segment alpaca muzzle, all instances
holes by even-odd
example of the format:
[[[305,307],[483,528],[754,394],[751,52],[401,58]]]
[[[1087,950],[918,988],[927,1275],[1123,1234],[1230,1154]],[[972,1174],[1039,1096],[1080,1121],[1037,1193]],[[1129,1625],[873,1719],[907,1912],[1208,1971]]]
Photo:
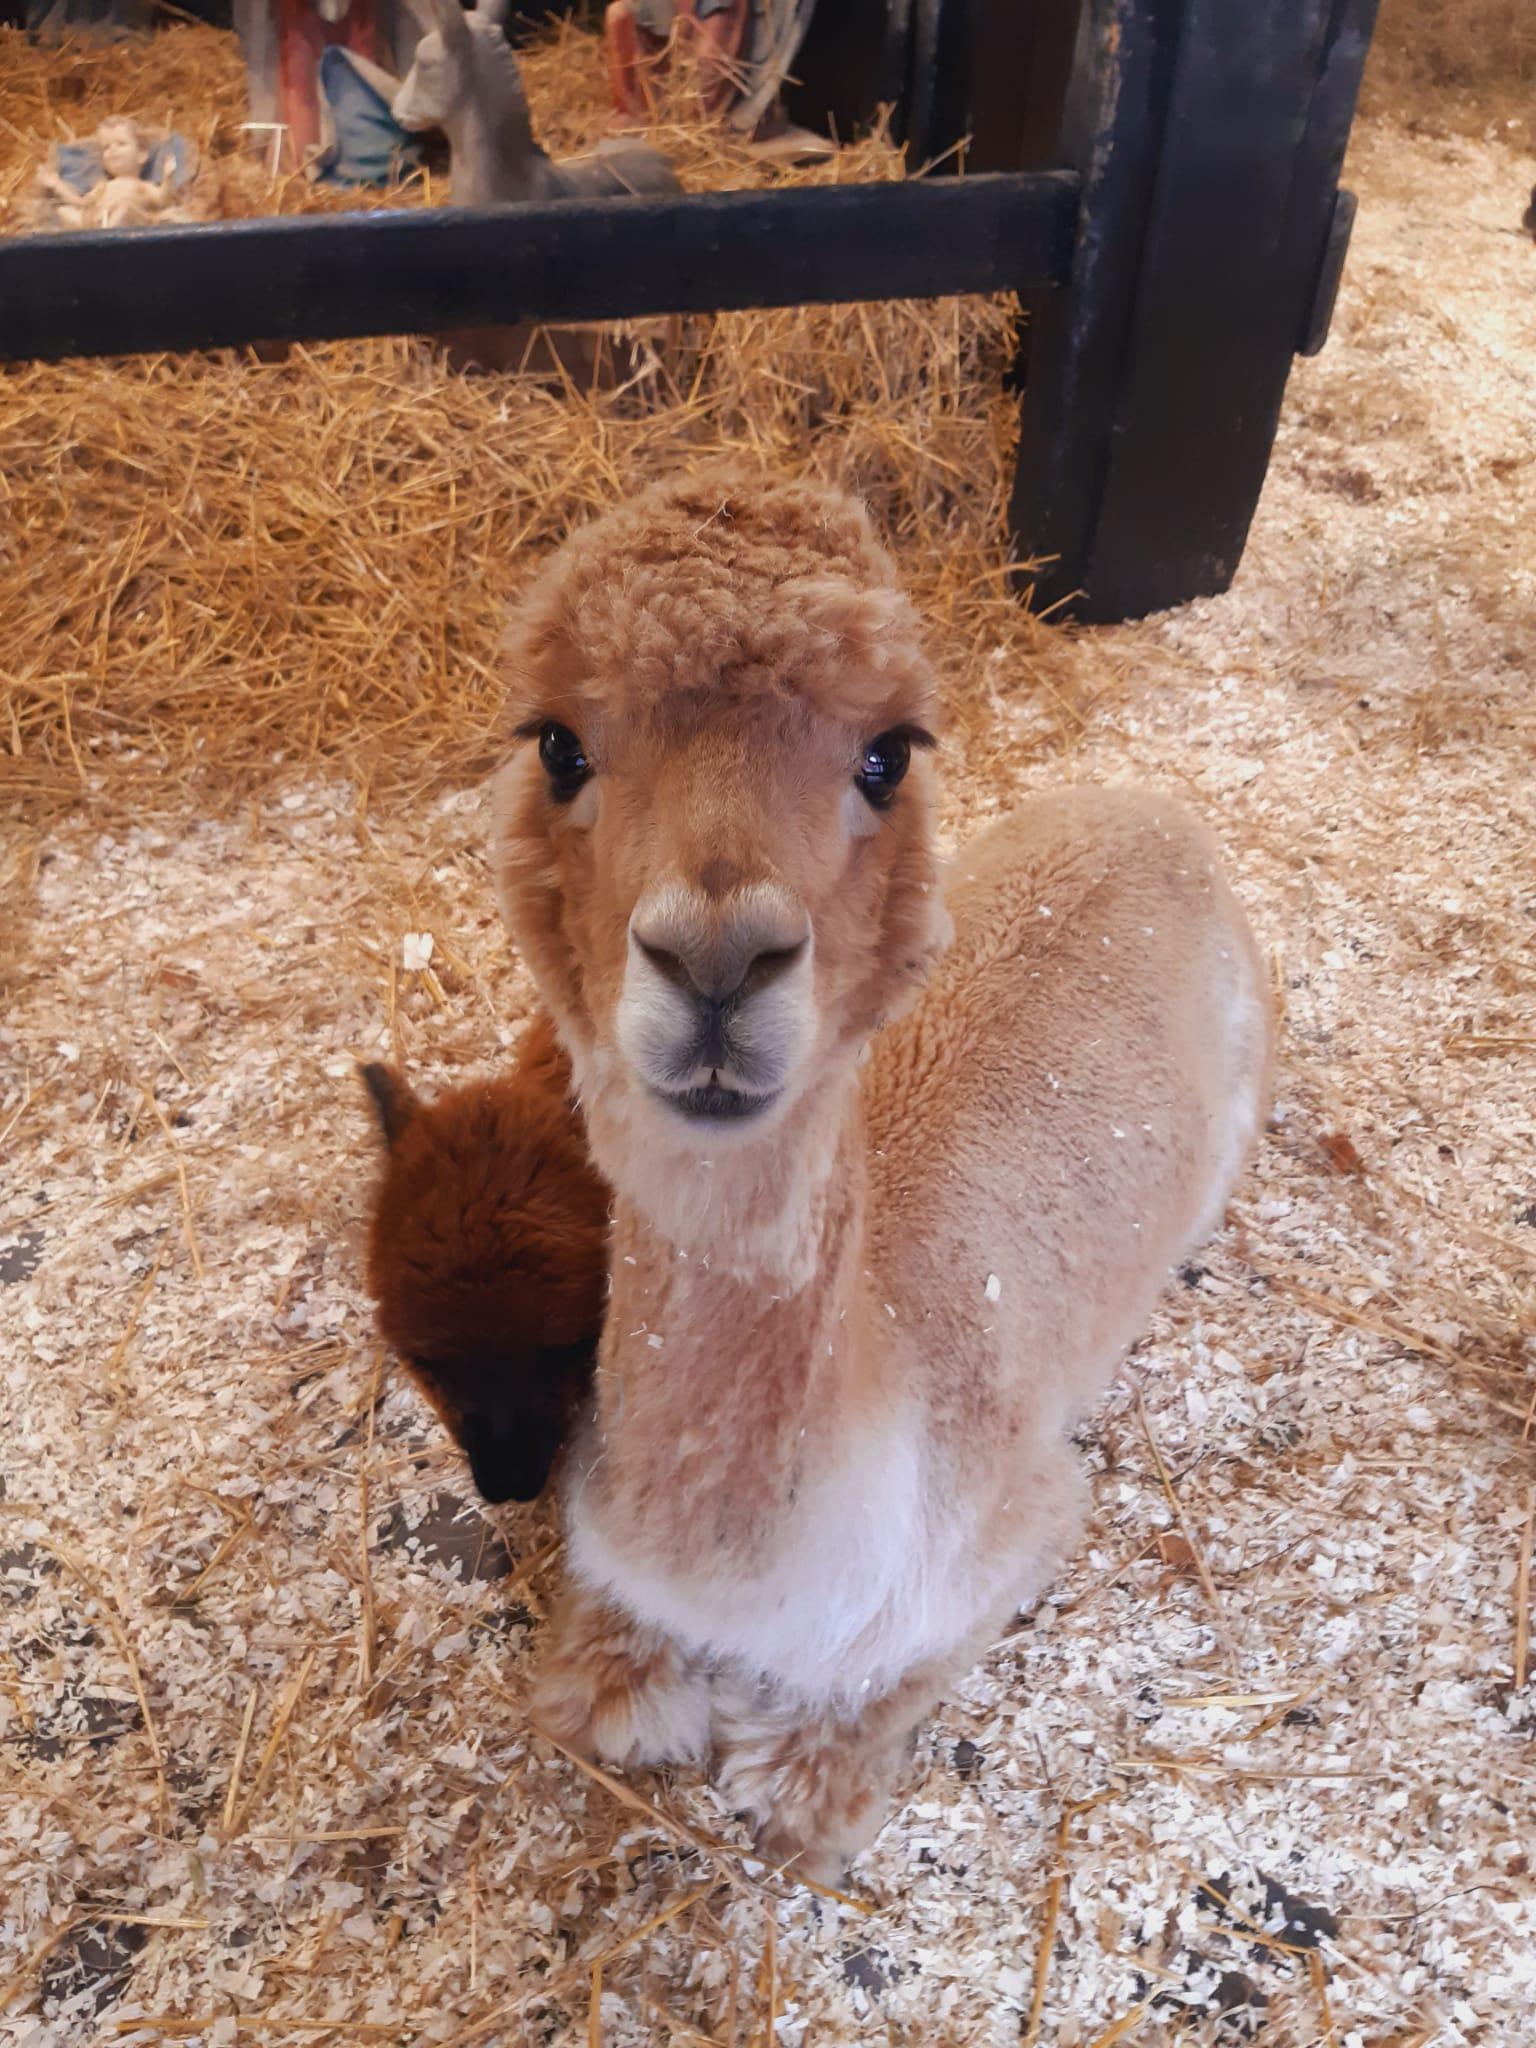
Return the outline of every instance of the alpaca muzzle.
[[[786,892],[766,883],[743,888],[722,905],[700,892],[676,887],[657,890],[641,902],[630,922],[629,950],[618,1022],[621,1049],[643,1087],[666,1107],[689,1120],[744,1122],[778,1100],[803,1058],[812,1033],[812,935],[804,909]]]
[[[460,1436],[477,1490],[489,1504],[533,1501],[543,1492],[562,1441],[561,1424],[546,1415],[526,1414],[507,1419],[469,1416],[463,1419]]]

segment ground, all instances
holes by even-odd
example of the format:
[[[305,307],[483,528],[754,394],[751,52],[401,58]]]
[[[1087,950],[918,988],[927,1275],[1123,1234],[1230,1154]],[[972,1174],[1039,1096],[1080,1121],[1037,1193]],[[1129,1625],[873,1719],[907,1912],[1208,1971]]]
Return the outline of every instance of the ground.
[[[1221,1236],[1175,1282],[1119,1385],[1081,1433],[1097,1504],[1084,1550],[923,1732],[907,1796],[839,1900],[761,1872],[731,1819],[695,1780],[604,1782],[529,1734],[522,1707],[560,1557],[547,1514],[478,1512],[461,1464],[372,1338],[358,1268],[373,1145],[353,1062],[392,1049],[426,1080],[494,1062],[528,1003],[487,887],[483,789],[378,792],[339,768],[253,782],[236,802],[80,810],[18,798],[6,818],[8,1000],[0,1030],[0,2001],[17,2048],[100,2040],[904,2044],[904,2048],[1259,2042],[1278,2048],[1496,2048],[1526,2038],[1536,1982],[1536,1706],[1528,1639],[1536,1397],[1536,783],[1528,661],[1536,622],[1536,249],[1513,234],[1533,167],[1504,145],[1370,121],[1352,151],[1362,214],[1331,344],[1295,372],[1263,506],[1232,594],[1143,624],[957,655],[946,833],[952,843],[1027,790],[1073,779],[1142,781],[1180,792],[1213,821],[1268,955],[1285,1014],[1275,1121]]]

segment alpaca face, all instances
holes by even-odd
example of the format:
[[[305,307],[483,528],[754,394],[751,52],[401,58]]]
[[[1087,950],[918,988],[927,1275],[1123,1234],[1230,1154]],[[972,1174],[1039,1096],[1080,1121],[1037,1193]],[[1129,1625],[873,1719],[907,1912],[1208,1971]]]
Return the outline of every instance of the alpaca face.
[[[569,1068],[554,1050],[547,1023],[531,1032],[516,1072],[421,1102],[393,1070],[375,1065],[363,1070],[388,1149],[369,1231],[368,1281],[378,1307],[378,1326],[467,1458],[478,1490],[490,1502],[536,1498],[588,1390],[606,1300],[608,1192],[587,1160],[584,1133],[570,1106]]]
[[[408,1370],[468,1461],[477,1490],[489,1504],[534,1501],[544,1490],[577,1408],[590,1385],[596,1350],[596,1336],[566,1347],[529,1347],[511,1330],[502,1346],[420,1354],[405,1359]],[[434,1341],[453,1343],[452,1323],[444,1323]]]
[[[579,536],[513,635],[518,748],[498,788],[498,870],[509,921],[577,1053],[583,1090],[622,1099],[629,1120],[708,1143],[748,1141],[842,1062],[923,978],[941,928],[931,849],[930,674],[887,560],[850,500],[804,486],[736,485],[722,505],[706,482],[651,494]]]

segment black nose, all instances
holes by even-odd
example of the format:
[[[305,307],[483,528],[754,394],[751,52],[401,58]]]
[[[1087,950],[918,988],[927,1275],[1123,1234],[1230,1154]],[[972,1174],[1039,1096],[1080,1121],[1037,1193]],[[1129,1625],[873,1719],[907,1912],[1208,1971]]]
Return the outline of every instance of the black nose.
[[[462,1441],[477,1489],[488,1503],[497,1504],[510,1500],[524,1502],[535,1500],[545,1487],[562,1440],[560,1427],[546,1417],[527,1416],[496,1424],[472,1418],[464,1423]]]

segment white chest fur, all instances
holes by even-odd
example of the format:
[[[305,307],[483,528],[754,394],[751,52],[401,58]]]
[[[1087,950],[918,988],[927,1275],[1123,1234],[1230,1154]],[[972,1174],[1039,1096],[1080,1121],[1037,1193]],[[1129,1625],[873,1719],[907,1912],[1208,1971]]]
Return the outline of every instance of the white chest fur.
[[[922,1418],[911,1408],[849,1436],[843,1455],[803,1485],[769,1546],[748,1567],[717,1575],[666,1573],[610,1538],[599,1490],[577,1477],[568,1502],[569,1554],[577,1575],[704,1654],[745,1667],[813,1700],[846,1699],[889,1685],[916,1661],[945,1653],[957,1641],[955,1567],[964,1547],[960,1519],[940,1506],[926,1454]]]

